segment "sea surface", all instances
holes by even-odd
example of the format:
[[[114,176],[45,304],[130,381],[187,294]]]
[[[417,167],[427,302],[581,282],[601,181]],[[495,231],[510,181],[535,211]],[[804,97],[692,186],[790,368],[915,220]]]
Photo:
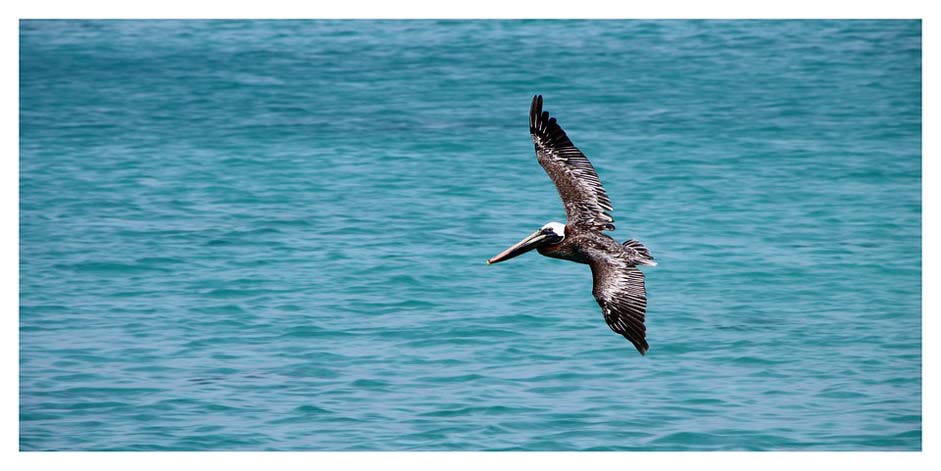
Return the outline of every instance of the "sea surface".
[[[921,22],[911,21],[24,21],[20,22],[20,178],[19,446],[21,450],[918,450],[922,448],[921,197]],[[648,245],[660,266],[647,268],[649,353],[644,357],[606,325],[594,300],[589,267],[530,254],[490,267],[484,261],[549,221],[565,221],[560,198],[535,158],[528,130],[529,101],[536,93],[596,168],[615,206],[616,240],[639,239]]]

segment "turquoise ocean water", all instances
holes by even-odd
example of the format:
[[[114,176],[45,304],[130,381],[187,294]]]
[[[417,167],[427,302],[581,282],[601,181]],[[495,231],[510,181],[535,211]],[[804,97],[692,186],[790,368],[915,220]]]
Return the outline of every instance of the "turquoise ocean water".
[[[921,442],[921,23],[917,21],[261,21],[24,21],[20,23],[20,449],[25,450],[919,450]],[[596,168],[614,203],[617,240],[636,238],[647,244],[661,265],[647,269],[649,354],[645,357],[607,327],[594,300],[588,267],[531,254],[489,268],[484,261],[545,223],[565,217],[555,189],[536,161],[527,128],[530,99],[536,92]]]

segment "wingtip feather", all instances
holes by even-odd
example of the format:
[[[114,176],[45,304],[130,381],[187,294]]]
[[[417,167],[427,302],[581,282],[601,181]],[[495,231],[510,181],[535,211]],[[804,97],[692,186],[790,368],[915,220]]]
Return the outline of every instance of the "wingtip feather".
[[[641,339],[639,342],[629,338],[627,339],[631,341],[642,356],[646,356],[646,354],[649,350],[649,346],[645,340]]]
[[[535,129],[540,116],[542,112],[542,95],[537,94],[533,98],[531,106],[530,119],[530,126],[531,132]]]

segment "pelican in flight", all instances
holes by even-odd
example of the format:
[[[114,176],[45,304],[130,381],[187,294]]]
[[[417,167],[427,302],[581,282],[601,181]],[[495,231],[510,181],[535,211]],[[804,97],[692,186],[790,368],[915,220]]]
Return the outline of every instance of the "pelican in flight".
[[[538,160],[556,186],[565,208],[568,223],[550,222],[532,234],[487,261],[488,265],[508,260],[534,249],[542,255],[590,265],[593,276],[593,293],[610,328],[630,341],[643,356],[648,350],[645,325],[646,295],[643,273],[638,269],[638,265],[657,265],[648,249],[638,241],[629,240],[621,244],[602,232],[615,229],[611,213],[613,206],[592,165],[584,154],[576,148],[556,120],[543,110],[543,97],[537,94],[533,99],[530,112],[530,130]]]

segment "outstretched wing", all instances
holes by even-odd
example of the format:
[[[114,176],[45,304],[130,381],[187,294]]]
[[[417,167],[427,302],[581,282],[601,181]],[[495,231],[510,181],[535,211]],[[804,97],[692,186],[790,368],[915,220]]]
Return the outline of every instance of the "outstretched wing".
[[[623,336],[633,344],[643,356],[649,348],[646,338],[645,315],[646,309],[646,294],[643,273],[630,263],[615,257],[600,257],[589,262],[594,279],[593,294],[601,308],[606,322],[613,331]]]
[[[613,208],[595,170],[585,155],[575,147],[555,119],[542,110],[543,100],[541,95],[536,95],[532,102],[530,117],[530,129],[538,160],[554,183],[558,190],[565,207],[568,223],[593,228],[598,231],[614,230],[613,218],[609,213]]]

